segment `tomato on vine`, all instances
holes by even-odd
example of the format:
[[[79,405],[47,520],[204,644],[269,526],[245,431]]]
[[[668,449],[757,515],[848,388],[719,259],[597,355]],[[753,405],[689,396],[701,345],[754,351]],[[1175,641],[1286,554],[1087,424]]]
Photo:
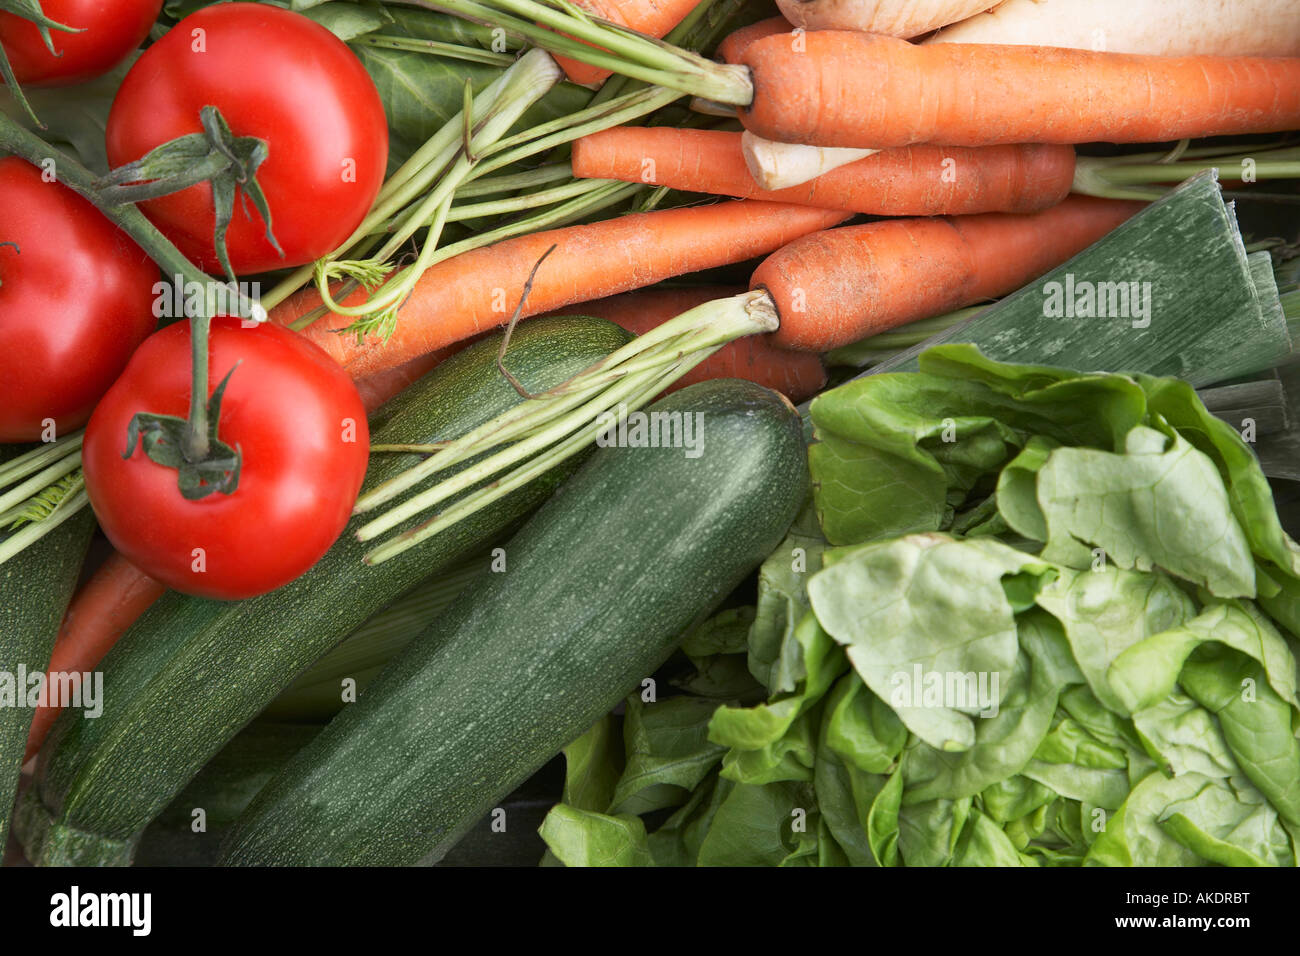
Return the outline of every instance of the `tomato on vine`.
[[[364,406],[349,376],[319,348],[290,330],[221,316],[212,321],[208,344],[212,389],[206,430],[220,454],[208,456],[202,472],[186,474],[182,436],[191,392],[191,327],[177,322],[153,335],[136,351],[127,368],[96,408],[84,438],[83,459],[87,492],[100,526],[118,551],[151,576],[184,593],[229,600],[254,596],[281,586],[307,571],[328,549],[346,525],[367,468],[369,437]]]
[[[5,367],[0,379],[0,442],[22,442],[60,436],[85,424],[98,400],[126,365],[130,355],[158,324],[153,309],[158,269],[138,246],[86,200],[22,159],[0,158],[0,353]]]
[[[256,3],[224,3],[191,13],[144,53],[128,73],[114,101],[106,132],[108,157],[113,167],[128,167],[159,146],[197,134],[241,148],[244,167],[221,185],[218,195],[207,181],[164,195],[147,192],[139,207],[184,254],[207,270],[248,274],[311,262],[340,245],[362,221],[375,199],[386,171],[389,132],[382,103],[369,74],[348,47],[325,28],[296,12]],[[233,213],[223,239],[230,261],[223,264],[214,234],[221,232],[213,198]],[[137,163],[135,182],[158,179]],[[231,148],[223,147],[208,154],[218,160]],[[256,184],[245,174],[255,171]]]
[[[84,82],[110,71],[145,40],[162,7],[162,0],[41,0],[39,10],[46,18],[71,30],[47,28],[50,41],[48,45],[37,22],[15,14],[0,12],[0,46],[7,55],[18,84],[36,86],[61,86]]]

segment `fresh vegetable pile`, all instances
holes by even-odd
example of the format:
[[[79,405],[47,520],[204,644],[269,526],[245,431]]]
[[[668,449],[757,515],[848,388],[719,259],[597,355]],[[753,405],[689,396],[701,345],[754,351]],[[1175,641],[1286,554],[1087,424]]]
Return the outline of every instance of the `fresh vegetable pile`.
[[[1300,547],[1279,507],[1300,480],[1300,237],[1292,215],[1300,172],[1300,29],[1294,2],[1244,0],[1229,18],[1207,3],[854,0],[0,0],[0,848],[33,865],[394,865],[526,861],[555,866],[1300,865]]]

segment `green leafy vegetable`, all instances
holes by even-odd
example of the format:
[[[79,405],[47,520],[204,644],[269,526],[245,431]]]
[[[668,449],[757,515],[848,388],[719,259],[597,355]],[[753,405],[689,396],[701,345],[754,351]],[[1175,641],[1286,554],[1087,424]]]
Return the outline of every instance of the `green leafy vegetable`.
[[[698,631],[694,651],[712,660],[746,661],[768,698],[749,705],[697,696],[652,704],[628,703],[628,726],[694,713],[678,734],[630,733],[623,752],[609,757],[642,802],[616,801],[585,838],[611,860],[632,823],[616,814],[637,813],[645,822],[650,856],[657,865],[1049,866],[1296,865],[1293,837],[1300,822],[1300,722],[1294,625],[1300,621],[1299,549],[1280,527],[1267,482],[1241,436],[1204,410],[1192,389],[1174,380],[998,364],[965,345],[947,345],[921,355],[919,372],[874,375],[830,391],[813,403],[815,504],[824,539],[807,514],[764,566],[746,649],[738,645],[736,628]],[[655,809],[679,808],[655,829]]]

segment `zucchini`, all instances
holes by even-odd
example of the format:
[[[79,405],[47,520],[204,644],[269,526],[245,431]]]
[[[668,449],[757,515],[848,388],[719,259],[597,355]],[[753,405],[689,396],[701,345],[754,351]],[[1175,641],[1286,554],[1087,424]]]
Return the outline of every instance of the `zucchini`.
[[[259,718],[248,725],[223,748],[144,831],[136,849],[134,866],[212,866],[222,837],[259,791],[287,761],[322,729],[323,724],[279,722]],[[204,810],[204,831],[194,832],[195,809]]]
[[[210,866],[215,865],[223,836],[273,775],[323,728],[323,724],[283,722],[258,718],[238,734],[145,830],[136,849],[134,865],[147,867]],[[547,850],[537,831],[561,793],[564,769],[554,761],[502,802],[510,824],[505,833],[494,830],[490,817],[480,821],[442,862],[449,866],[533,866]],[[194,809],[204,809],[206,830],[194,832]]]
[[[382,670],[384,665],[432,622],[473,579],[486,572],[490,561],[485,555],[481,560],[471,558],[468,566],[452,569],[429,580],[369,620],[316,662],[286,689],[263,711],[262,716],[284,721],[327,721],[347,705],[342,698],[342,680],[347,677],[353,681],[358,696]]]
[[[703,619],[778,545],[804,499],[807,486],[806,456],[799,417],[782,397],[749,382],[722,380],[697,384],[660,400],[651,411],[703,415],[701,457],[688,458],[681,447],[601,447],[506,546],[506,571],[486,575],[460,595],[443,616],[393,660],[358,702],[343,711],[266,786],[236,825],[222,854],[229,865],[403,865],[438,861],[484,814],[662,664],[684,634]]]
[[[0,668],[15,682],[20,669],[28,674],[45,671],[62,618],[75,588],[95,524],[90,508],[85,508],[15,557],[0,565]],[[0,700],[0,855],[5,847],[24,753],[34,712],[23,703]],[[26,447],[8,446],[0,449],[0,460],[7,460],[25,451]],[[16,693],[26,696],[26,686],[15,688]]]
[[[487,546],[549,495],[562,475],[558,470],[475,515],[467,524],[376,568],[361,563],[366,547],[353,536],[354,522],[322,560],[305,575],[275,592],[243,602],[224,602],[167,593],[128,632],[103,662],[106,708],[98,720],[58,721],[39,763],[36,782],[22,801],[15,828],[30,860],[39,865],[127,865],[140,832],[230,739],[303,671],[363,621],[421,581]],[[495,366],[499,336],[491,336],[445,362],[379,411],[371,438],[376,443],[428,443],[455,438],[523,400]],[[514,337],[505,364],[531,391],[553,387],[626,343],[630,336],[610,323],[593,318],[559,317],[527,323]],[[367,481],[369,487],[418,462],[418,455],[387,454],[373,458]]]

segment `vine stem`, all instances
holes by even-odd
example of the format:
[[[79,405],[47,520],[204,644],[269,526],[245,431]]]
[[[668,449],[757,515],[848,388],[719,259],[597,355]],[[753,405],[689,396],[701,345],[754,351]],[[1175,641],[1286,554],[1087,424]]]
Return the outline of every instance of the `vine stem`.
[[[227,301],[233,305],[233,314],[237,317],[259,322],[266,321],[266,312],[262,305],[240,293],[236,287],[223,285],[198,269],[133,205],[113,205],[102,197],[98,188],[98,177],[75,160],[50,145],[0,112],[0,151],[18,156],[42,169],[47,161],[53,161],[56,179],[91,203],[132,238],[168,276],[179,277],[185,283],[198,285],[206,290],[205,302]]]
[[[0,113],[0,152],[17,156],[44,170],[52,163],[55,179],[81,196],[126,233],[173,281],[203,290],[201,314],[190,316],[192,375],[190,413],[185,430],[184,453],[190,461],[201,461],[209,451],[208,394],[208,340],[211,319],[219,307],[238,318],[261,322],[268,318],[262,304],[244,295],[236,285],[215,281],[191,262],[132,204],[115,204],[103,192],[105,185],[89,169]],[[0,563],[47,534],[89,502],[84,488],[61,502],[50,516],[24,527],[0,544]],[[46,471],[69,468],[69,462],[80,460],[79,437],[77,451]]]

